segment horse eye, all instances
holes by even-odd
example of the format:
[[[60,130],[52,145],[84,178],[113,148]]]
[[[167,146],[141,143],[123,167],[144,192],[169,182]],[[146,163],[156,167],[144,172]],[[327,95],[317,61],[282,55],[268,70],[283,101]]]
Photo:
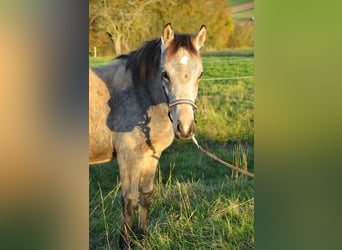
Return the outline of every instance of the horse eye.
[[[203,73],[204,72],[201,72],[199,77],[197,78],[200,79],[202,77]]]
[[[168,80],[169,82],[169,77],[166,71],[163,71],[161,75],[162,80]]]

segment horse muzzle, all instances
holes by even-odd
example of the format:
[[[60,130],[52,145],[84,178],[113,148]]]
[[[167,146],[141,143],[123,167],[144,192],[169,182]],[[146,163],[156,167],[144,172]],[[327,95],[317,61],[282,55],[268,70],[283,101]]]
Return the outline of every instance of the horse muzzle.
[[[196,128],[194,119],[190,124],[190,125],[185,126],[182,122],[178,121],[176,125],[175,131],[175,135],[177,139],[185,140],[190,139],[194,136]]]
[[[192,138],[195,133],[195,111],[197,107],[195,103],[192,100],[188,99],[178,99],[168,104],[169,108],[169,117],[172,123],[173,123],[174,131],[176,138],[184,140]],[[174,121],[171,114],[173,109],[174,109],[179,105],[184,107],[178,107],[178,111],[176,116],[177,120]]]

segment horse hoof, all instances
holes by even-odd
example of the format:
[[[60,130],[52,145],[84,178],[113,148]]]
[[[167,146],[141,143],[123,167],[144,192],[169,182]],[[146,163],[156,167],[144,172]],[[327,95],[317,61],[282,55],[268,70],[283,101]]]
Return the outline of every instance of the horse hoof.
[[[146,233],[144,229],[140,228],[138,228],[135,232],[135,234],[138,240],[139,240],[143,239]]]
[[[131,245],[130,246],[130,242],[127,238],[123,237],[120,233],[119,244],[119,248],[122,250],[126,249],[130,249]]]

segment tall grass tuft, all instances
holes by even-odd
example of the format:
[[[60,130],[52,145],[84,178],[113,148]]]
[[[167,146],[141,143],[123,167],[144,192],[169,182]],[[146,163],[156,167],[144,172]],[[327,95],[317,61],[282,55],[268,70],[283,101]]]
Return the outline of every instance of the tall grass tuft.
[[[106,217],[106,209],[104,205],[104,199],[102,193],[101,187],[99,183],[98,187],[99,185],[99,190],[101,202],[101,209],[103,218],[104,228],[105,233],[106,245],[108,249],[111,249],[109,239],[109,234],[108,225]]]
[[[240,144],[238,144],[234,146],[233,155],[233,165],[234,165],[240,168],[240,169],[247,170],[248,160],[248,152],[249,148],[248,147],[244,147]],[[240,178],[246,178],[244,175],[236,171],[232,170],[232,172],[231,177],[236,180],[237,180]]]

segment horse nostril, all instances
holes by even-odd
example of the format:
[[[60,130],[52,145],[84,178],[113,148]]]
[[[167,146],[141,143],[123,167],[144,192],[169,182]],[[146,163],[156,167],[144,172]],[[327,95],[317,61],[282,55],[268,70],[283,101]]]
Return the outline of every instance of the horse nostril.
[[[179,121],[177,125],[177,131],[181,133],[182,133],[182,129],[181,124]]]
[[[195,127],[195,122],[193,121],[190,125],[188,129],[184,129],[184,127],[181,122],[178,122],[176,126],[176,129],[179,134],[180,135],[185,138],[191,137],[194,134],[196,126]]]
[[[196,129],[196,120],[194,121],[193,122],[191,126],[191,132],[194,133],[195,133]]]

